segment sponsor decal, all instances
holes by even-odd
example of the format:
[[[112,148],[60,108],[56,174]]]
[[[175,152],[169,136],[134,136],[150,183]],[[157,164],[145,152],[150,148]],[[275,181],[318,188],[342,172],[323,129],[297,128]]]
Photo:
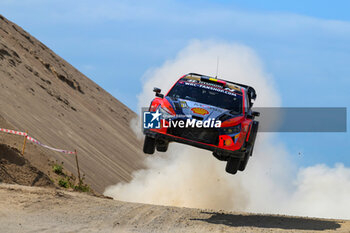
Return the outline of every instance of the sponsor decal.
[[[195,102],[193,102],[192,105],[195,106],[196,106],[212,110],[217,111],[223,112],[222,111],[224,110],[216,107],[210,106],[212,105],[207,105]]]
[[[237,134],[233,137],[234,141],[234,143],[238,143],[237,142],[240,136],[240,133]]]
[[[221,87],[217,87],[212,85],[210,86],[206,84],[201,84],[189,82],[185,82],[184,84],[190,86],[197,87],[214,91],[230,95],[235,96],[241,93],[235,93],[235,90],[228,88],[221,89],[223,88]]]
[[[188,106],[186,102],[187,101],[180,101],[180,104],[182,108],[188,108]]]
[[[205,109],[196,107],[197,108],[191,108],[191,111],[196,114],[202,115],[206,115],[209,114],[209,111]]]

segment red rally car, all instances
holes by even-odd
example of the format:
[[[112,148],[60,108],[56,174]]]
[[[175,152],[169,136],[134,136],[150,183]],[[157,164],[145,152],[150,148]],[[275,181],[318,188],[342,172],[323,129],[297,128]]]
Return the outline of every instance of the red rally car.
[[[190,73],[181,77],[173,86],[165,96],[161,92],[160,88],[153,88],[156,96],[152,101],[148,113],[152,114],[151,124],[147,125],[144,124],[144,131],[145,137],[143,151],[147,154],[153,154],[156,150],[162,152],[166,152],[170,142],[177,142],[193,146],[211,151],[216,158],[222,161],[227,161],[226,170],[229,173],[234,174],[245,169],[250,156],[252,156],[254,145],[259,126],[259,122],[253,119],[261,114],[252,110],[253,102],[257,96],[254,88],[249,86],[194,73]],[[156,122],[159,124],[152,124]]]

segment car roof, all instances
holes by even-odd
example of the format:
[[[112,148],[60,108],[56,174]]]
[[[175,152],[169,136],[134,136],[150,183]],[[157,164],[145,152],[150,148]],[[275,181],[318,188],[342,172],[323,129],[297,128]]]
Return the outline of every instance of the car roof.
[[[219,80],[227,83],[225,84],[231,84],[230,87],[232,87],[237,90],[237,89],[241,91],[242,91],[242,88],[248,97],[251,107],[253,104],[252,100],[255,100],[257,96],[255,89],[253,87],[243,84],[225,80],[223,79],[218,79],[217,77],[213,77],[205,75],[194,73],[189,73],[189,74],[182,76],[184,77],[188,77],[197,78],[201,80],[203,79],[201,78],[210,79]],[[232,85],[234,86],[231,86]]]

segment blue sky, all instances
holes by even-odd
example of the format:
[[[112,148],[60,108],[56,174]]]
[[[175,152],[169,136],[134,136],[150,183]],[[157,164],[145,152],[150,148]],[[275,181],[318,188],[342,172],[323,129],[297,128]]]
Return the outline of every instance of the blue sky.
[[[274,77],[282,98],[283,106],[310,107],[334,106],[339,107],[349,107],[350,93],[348,89],[350,85],[350,26],[349,1],[324,1],[320,0],[296,1],[275,1],[271,0],[233,1],[132,1],[97,1],[85,0],[69,1],[65,0],[55,1],[36,0],[26,1],[2,0],[0,4],[1,14],[18,24],[124,103],[136,111],[137,101],[136,96],[141,90],[140,79],[146,70],[162,65],[164,61],[172,58],[193,39],[212,40],[241,43],[254,49],[264,64],[265,71]],[[280,136],[301,167],[321,162],[331,165],[339,161],[350,167],[349,151],[350,137],[349,133],[285,133]],[[303,156],[298,156],[299,151],[303,151]]]

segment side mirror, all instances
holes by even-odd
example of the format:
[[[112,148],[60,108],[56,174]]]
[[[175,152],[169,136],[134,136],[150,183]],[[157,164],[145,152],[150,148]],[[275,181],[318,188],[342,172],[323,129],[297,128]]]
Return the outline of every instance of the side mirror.
[[[153,92],[157,93],[155,95],[158,97],[162,98],[165,96],[162,94],[160,94],[161,90],[160,88],[154,87]]]
[[[247,119],[254,119],[255,117],[259,117],[260,116],[260,112],[252,111],[251,113],[247,115]]]

